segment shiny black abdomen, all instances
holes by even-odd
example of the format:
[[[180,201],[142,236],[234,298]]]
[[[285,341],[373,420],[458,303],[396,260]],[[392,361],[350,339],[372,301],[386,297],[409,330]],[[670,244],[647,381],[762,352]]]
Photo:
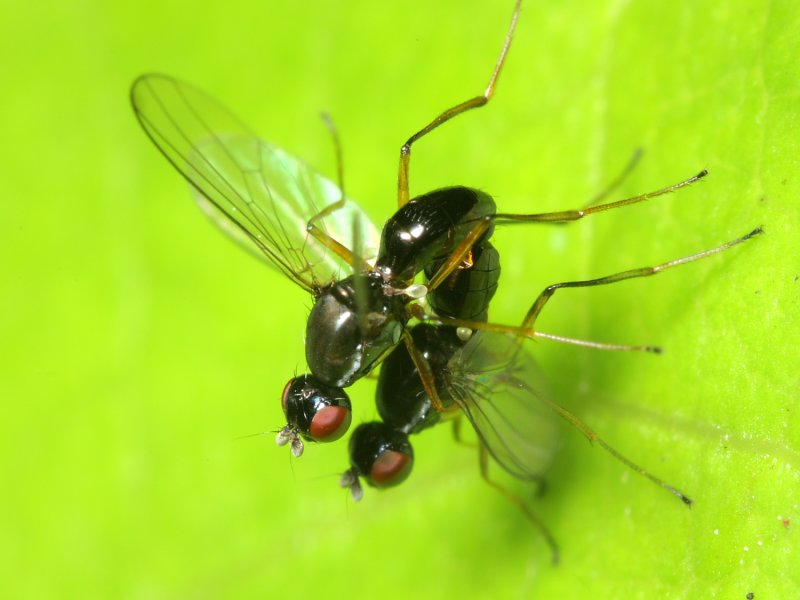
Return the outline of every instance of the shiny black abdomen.
[[[423,386],[418,372],[405,346],[401,345],[383,362],[376,392],[376,404],[380,415],[384,422],[394,428],[409,433],[416,433],[438,422],[442,416],[435,411]],[[487,321],[489,304],[497,288],[500,274],[499,254],[492,244],[487,240],[471,248],[471,263],[455,270],[441,285],[427,295],[428,301],[437,314],[454,318],[477,321]],[[426,358],[435,376],[444,369],[452,356],[465,342],[458,337],[454,327],[419,324],[410,331],[416,348]],[[432,277],[444,259],[429,265],[425,270],[426,278]],[[449,398],[440,395],[441,402],[447,403]]]
[[[439,422],[441,415],[434,410],[420,379],[418,372],[404,344],[395,350],[382,364],[376,392],[376,405],[381,418],[390,427],[401,430],[408,434],[418,432]],[[453,355],[464,343],[456,335],[455,328],[419,323],[411,331],[411,336],[418,351],[425,357],[434,373],[441,372]]]
[[[428,294],[427,298],[431,307],[437,315],[467,320],[484,322],[488,320],[488,310],[490,302],[496,292],[500,275],[499,253],[490,242],[486,241],[473,247],[471,251],[471,262],[455,270],[434,290]],[[432,278],[442,264],[443,259],[425,267],[426,280]]]
[[[377,270],[393,279],[410,280],[427,265],[450,254],[479,221],[496,213],[496,205],[490,196],[478,190],[465,187],[447,187],[416,197],[400,209],[386,222],[381,237],[381,243],[376,263]],[[477,243],[489,238],[493,232],[491,226]]]

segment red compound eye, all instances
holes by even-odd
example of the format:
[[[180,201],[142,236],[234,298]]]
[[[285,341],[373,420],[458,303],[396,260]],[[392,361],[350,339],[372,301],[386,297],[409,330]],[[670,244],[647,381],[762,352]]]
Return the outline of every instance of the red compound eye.
[[[310,441],[329,442],[339,439],[348,430],[351,420],[351,406],[349,398],[343,389],[325,385],[310,373],[292,379],[286,385],[282,393],[281,402],[289,430]]]
[[[405,452],[392,450],[384,450],[377,458],[373,464],[369,476],[372,484],[377,487],[387,487],[397,485],[406,479],[410,473],[413,462],[411,456]]]
[[[363,477],[369,485],[376,487],[390,487],[401,483],[410,475],[413,465],[413,451],[407,434],[382,422],[371,422],[360,425],[352,434],[349,444],[351,468],[349,472],[351,484],[353,478]]]
[[[337,440],[342,437],[349,427],[351,422],[351,412],[349,407],[329,405],[323,407],[312,417],[309,430],[310,436],[315,440],[321,442],[331,442]]]

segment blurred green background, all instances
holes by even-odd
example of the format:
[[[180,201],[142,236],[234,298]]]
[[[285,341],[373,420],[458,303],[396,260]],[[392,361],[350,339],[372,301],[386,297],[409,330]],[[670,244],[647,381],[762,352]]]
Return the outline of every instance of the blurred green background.
[[[660,188],[708,167],[707,181],[674,195],[563,227],[522,227],[497,233],[504,271],[493,319],[514,323],[544,285],[665,261],[720,244],[763,224],[767,234],[725,254],[648,279],[608,287],[559,292],[539,322],[544,331],[605,341],[662,344],[662,357],[605,353],[548,343],[531,344],[559,399],[623,452],[696,498],[691,511],[565,426],[546,495],[530,502],[561,543],[562,564],[552,568],[544,542],[518,511],[479,480],[474,450],[454,444],[447,427],[416,438],[416,470],[404,486],[352,503],[336,482],[346,463],[346,443],[311,448],[299,462],[274,446],[273,435],[236,438],[281,426],[279,391],[292,372],[304,370],[303,333],[311,298],[219,236],[194,205],[184,183],[141,132],[128,105],[128,85],[141,72],[162,71],[195,83],[228,104],[266,138],[332,174],[332,150],[318,111],[332,114],[343,138],[347,188],[380,224],[394,211],[397,155],[403,140],[443,108],[484,90],[510,17],[512,1],[370,2],[229,2],[203,5],[144,0],[133,4],[52,2],[6,5],[0,36],[4,73],[0,107],[4,198],[0,204],[2,377],[0,586],[3,598],[431,597],[556,597],[787,598],[800,594],[798,563],[800,428],[797,418],[800,285],[798,141],[800,10],[795,2],[695,2],[676,7],[650,2],[526,2],[506,69],[490,106],[453,122],[414,148],[412,194],[456,182],[491,191],[504,212],[534,212],[579,207],[619,171],[637,146],[645,156],[619,191],[619,197]],[[371,381],[353,388],[357,419],[374,418]]]

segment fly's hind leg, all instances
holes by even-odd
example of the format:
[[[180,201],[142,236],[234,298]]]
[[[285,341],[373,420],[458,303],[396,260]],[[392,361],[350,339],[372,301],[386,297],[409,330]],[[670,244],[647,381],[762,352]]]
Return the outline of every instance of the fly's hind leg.
[[[534,329],[536,320],[546,304],[558,289],[604,285],[635,278],[651,276],[667,269],[699,260],[726,250],[763,233],[762,228],[756,228],[743,236],[713,248],[651,267],[638,268],[591,280],[563,282],[548,286],[535,300],[525,317],[521,325],[517,326],[466,320],[426,314],[422,311],[412,309],[414,316],[424,321],[432,323],[476,330],[510,333],[519,337],[531,339],[539,338],[602,350],[619,351],[636,351],[660,354],[661,350],[658,346],[644,345],[630,345],[598,342],[545,333]]]
[[[463,445],[467,447],[473,448],[477,447],[477,443],[470,441],[464,439],[462,430],[463,416],[460,414],[452,420],[452,433],[455,440],[458,444]]]
[[[615,178],[610,182],[602,190],[589,200],[583,208],[586,209],[601,203],[615,191],[632,172],[638,164],[643,152],[641,148],[636,148],[629,158],[623,170],[619,172]]]
[[[433,130],[454,117],[469,110],[483,106],[488,103],[493,96],[497,80],[504,64],[512,39],[520,11],[521,0],[517,0],[513,12],[511,23],[507,32],[504,43],[488,85],[483,94],[463,102],[444,111],[423,128],[410,137],[401,148],[398,181],[398,207],[404,206],[409,200],[409,164],[412,144]]]
[[[522,324],[522,328],[533,328],[536,320],[547,302],[558,289],[567,288],[590,287],[610,284],[630,279],[652,276],[667,269],[699,260],[721,252],[764,232],[761,228],[756,228],[745,235],[710,249],[687,256],[669,261],[652,267],[645,267],[633,269],[591,280],[564,282],[553,284],[544,289],[534,302],[525,317]]]
[[[463,415],[460,414],[452,420],[452,432],[456,443],[471,448],[483,448],[482,452],[485,452],[485,448],[478,442],[474,442],[464,439],[462,433],[462,425],[464,421]],[[546,491],[546,482],[544,477],[538,477],[532,480],[536,487],[535,497],[540,497],[544,495]]]
[[[552,534],[542,521],[527,505],[521,498],[497,482],[491,479],[489,475],[489,455],[485,446],[480,443],[479,450],[479,456],[480,472],[483,479],[493,488],[518,507],[529,521],[538,529],[550,549],[552,563],[556,565],[559,561],[559,548]],[[541,493],[541,486],[538,492]]]
[[[697,174],[679,182],[654,191],[611,202],[600,204],[593,203],[582,209],[578,209],[532,214],[504,213],[497,213],[492,217],[500,224],[511,224],[531,222],[548,223],[564,223],[579,220],[589,215],[643,202],[656,197],[671,193],[695,183],[708,175],[708,171],[702,170]]]
[[[642,202],[652,198],[672,192],[696,182],[708,173],[703,171],[697,175],[662,189],[632,197],[604,204],[595,204],[598,200],[608,194],[635,165],[639,154],[634,154],[626,169],[585,209],[533,214],[498,213],[486,216],[476,221],[474,227],[454,250],[427,284],[428,291],[432,291],[445,280],[450,273],[459,266],[475,242],[494,224],[515,224],[536,222],[547,223],[564,223],[578,220],[588,215]],[[576,281],[569,284],[574,287]],[[667,267],[660,265],[661,270]],[[641,275],[630,275],[626,278]],[[585,281],[580,283],[588,285]]]
[[[626,466],[675,496],[683,502],[687,507],[691,507],[693,501],[678,489],[652,474],[623,455],[604,440],[591,428],[575,415],[543,395],[537,397],[557,414],[582,433],[590,443],[598,445]]]

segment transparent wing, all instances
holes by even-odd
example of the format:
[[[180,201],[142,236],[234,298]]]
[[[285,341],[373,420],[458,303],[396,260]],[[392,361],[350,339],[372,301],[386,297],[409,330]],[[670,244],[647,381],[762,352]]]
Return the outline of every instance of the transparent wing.
[[[481,441],[495,460],[512,475],[523,480],[538,480],[551,461],[557,443],[557,419],[546,403],[542,401],[545,388],[542,376],[534,360],[512,335],[477,330],[468,343],[450,359],[444,379],[448,394],[458,405],[473,425]]]
[[[164,75],[150,74],[136,79],[131,90],[131,100],[136,115],[145,131],[163,154],[192,185],[201,208],[225,232],[311,293],[353,268],[307,233],[308,220],[342,197],[338,187],[296,158],[262,140],[218,102],[192,86]],[[360,221],[366,248],[378,248],[379,234],[363,211],[354,202],[346,201],[342,207],[316,221],[316,225],[345,247],[351,242],[354,219]]]

